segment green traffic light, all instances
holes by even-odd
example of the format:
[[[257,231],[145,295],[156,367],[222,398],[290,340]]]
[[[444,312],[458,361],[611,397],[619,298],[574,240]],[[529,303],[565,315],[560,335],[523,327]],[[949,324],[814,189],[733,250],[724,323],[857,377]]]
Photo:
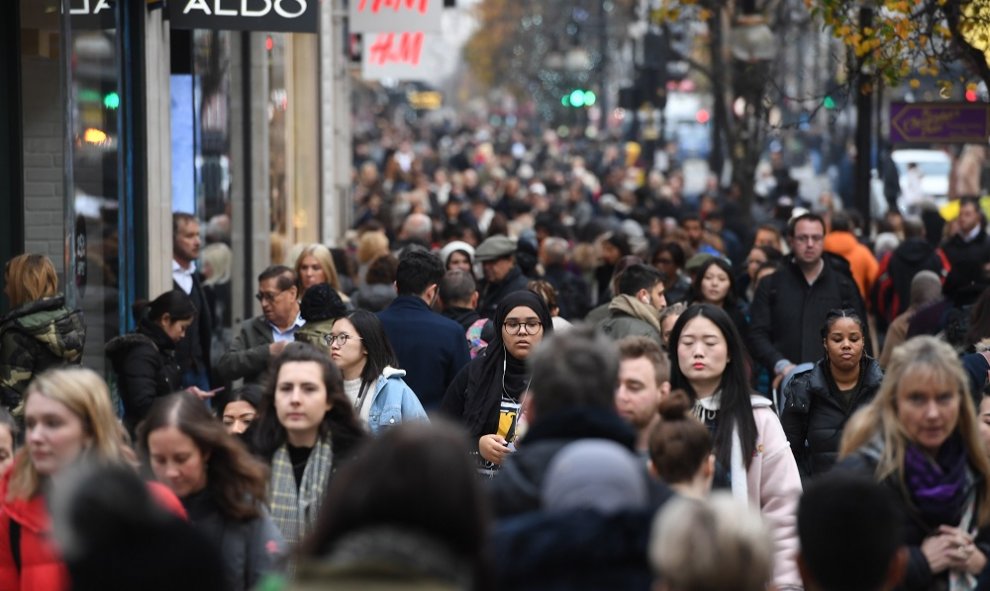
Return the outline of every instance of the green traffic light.
[[[568,95],[564,95],[561,99],[561,104],[565,107],[570,107],[570,96]]]
[[[593,106],[596,102],[597,98],[595,92],[588,90],[583,93],[584,104],[587,106]]]
[[[828,95],[824,97],[823,104],[825,108],[830,110],[836,107],[835,101],[832,96]]]
[[[580,107],[585,106],[586,95],[583,90],[578,89],[571,92],[569,98],[571,106],[576,107]]]
[[[103,96],[103,103],[105,107],[110,110],[116,110],[120,105],[120,97],[116,92],[112,91]]]

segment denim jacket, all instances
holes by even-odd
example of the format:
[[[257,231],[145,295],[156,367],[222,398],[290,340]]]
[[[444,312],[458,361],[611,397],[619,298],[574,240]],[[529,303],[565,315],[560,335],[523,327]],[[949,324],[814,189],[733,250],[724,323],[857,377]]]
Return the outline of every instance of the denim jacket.
[[[376,383],[375,390],[370,409],[368,422],[371,433],[376,434],[383,429],[394,426],[403,421],[416,420],[428,421],[427,415],[417,396],[402,378],[407,374],[404,370],[386,367]]]

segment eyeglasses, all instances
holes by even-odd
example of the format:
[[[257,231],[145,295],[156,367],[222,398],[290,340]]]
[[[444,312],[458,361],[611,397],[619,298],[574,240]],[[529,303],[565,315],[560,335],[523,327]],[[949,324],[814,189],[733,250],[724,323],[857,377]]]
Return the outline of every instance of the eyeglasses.
[[[256,293],[254,297],[258,301],[263,303],[267,301],[267,302],[272,303],[279,295],[286,290],[282,290],[272,293],[268,293],[262,292]]]
[[[332,334],[327,334],[323,335],[324,344],[329,347],[333,346],[335,342],[341,347],[346,346],[347,342],[352,338],[358,341],[364,340],[359,337],[347,334],[348,333],[341,333],[336,335]]]
[[[823,241],[824,237],[823,235],[795,235],[793,238],[796,242],[801,243],[818,243]]]
[[[524,322],[514,320],[511,320],[504,322],[503,327],[508,333],[514,335],[519,334],[524,326],[527,334],[536,334],[543,326],[541,322],[537,320],[528,320]]]

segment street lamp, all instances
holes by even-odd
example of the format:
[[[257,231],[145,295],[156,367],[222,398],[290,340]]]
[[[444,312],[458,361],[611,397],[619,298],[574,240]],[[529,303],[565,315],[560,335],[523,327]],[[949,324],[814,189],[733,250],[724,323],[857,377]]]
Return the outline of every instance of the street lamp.
[[[777,51],[777,44],[773,33],[767,24],[766,18],[759,14],[744,14],[738,16],[730,35],[730,44],[733,57],[738,60],[748,63],[771,61],[776,55]]]
[[[730,157],[732,181],[741,188],[740,204],[743,212],[747,213],[755,197],[752,186],[756,168],[762,152],[762,142],[770,106],[763,97],[773,62],[779,52],[778,42],[765,17],[757,11],[754,0],[741,0],[737,5],[738,12],[727,35],[728,47],[732,62],[723,79],[730,84],[730,102],[719,107],[713,126],[713,153],[711,159],[718,175],[723,177],[722,132],[727,133],[727,146],[731,151]]]

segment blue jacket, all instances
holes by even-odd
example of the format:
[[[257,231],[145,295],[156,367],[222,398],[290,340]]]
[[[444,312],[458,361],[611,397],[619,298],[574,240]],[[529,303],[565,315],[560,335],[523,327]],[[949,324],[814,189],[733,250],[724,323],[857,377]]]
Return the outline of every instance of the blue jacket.
[[[447,388],[459,371],[470,359],[464,329],[456,322],[432,311],[420,297],[404,295],[398,297],[384,310],[378,313],[389,341],[394,349],[400,365],[407,371],[406,382],[419,399],[423,406],[428,409],[439,406]]]
[[[407,374],[404,370],[386,367],[376,384],[370,408],[368,425],[372,434],[378,434],[382,429],[394,426],[404,421],[410,421],[417,420],[428,421],[426,412],[413,391],[402,378]]]

